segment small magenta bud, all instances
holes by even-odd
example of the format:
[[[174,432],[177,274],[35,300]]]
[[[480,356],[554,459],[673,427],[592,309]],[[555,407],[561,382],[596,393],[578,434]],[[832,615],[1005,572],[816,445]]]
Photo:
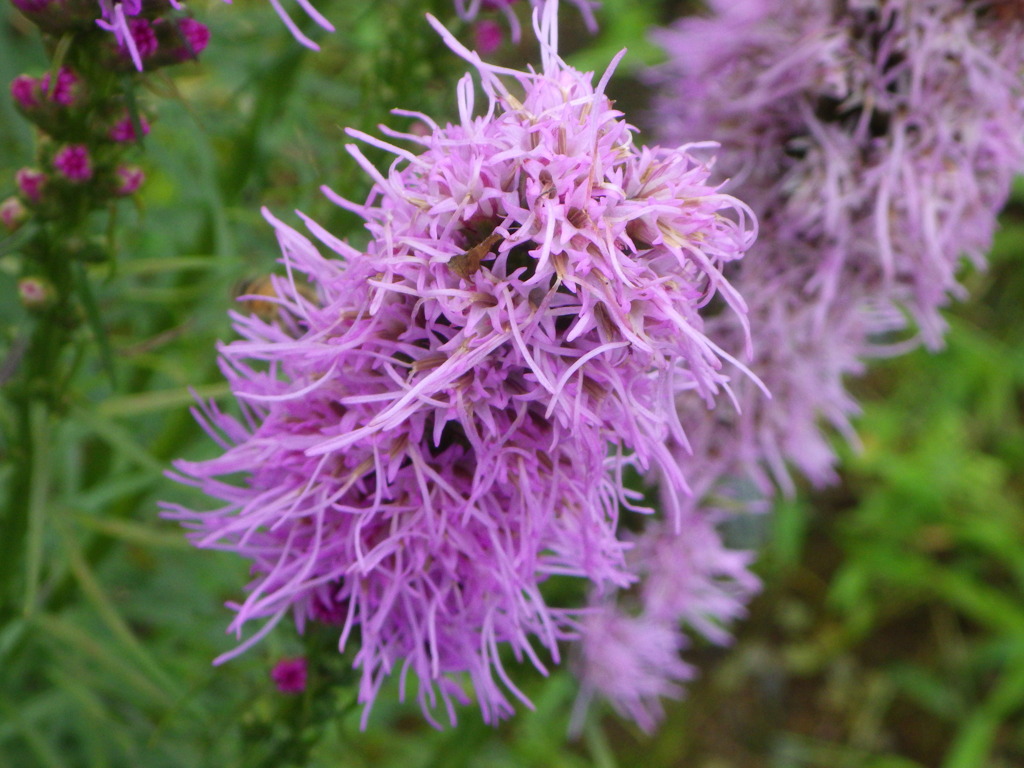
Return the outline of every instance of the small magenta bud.
[[[305,658],[283,659],[275,665],[271,672],[271,677],[279,690],[283,693],[296,694],[304,691],[307,683],[307,662]]]
[[[63,67],[59,70],[56,80],[56,85],[50,91],[50,77],[49,73],[43,75],[39,82],[40,91],[50,100],[63,106],[72,106],[78,100],[80,88],[80,80],[74,72],[67,68]]]
[[[23,110],[27,111],[39,106],[41,93],[39,81],[30,76],[22,74],[14,78],[11,82],[11,95],[18,107]]]
[[[135,123],[133,121],[131,115],[126,114],[113,125],[108,133],[109,138],[115,142],[126,143],[138,141]],[[143,136],[147,135],[150,131],[150,127],[148,122],[144,116],[140,114],[138,117],[138,124]]]
[[[45,174],[38,170],[30,168],[23,168],[16,172],[15,178],[21,196],[27,201],[31,203],[37,203],[41,200],[43,191],[47,182],[47,178]]]
[[[93,170],[87,146],[80,144],[72,144],[62,147],[53,158],[53,166],[55,170],[68,180],[75,183],[82,183],[92,178]]]
[[[495,51],[501,46],[503,38],[503,34],[501,26],[496,22],[492,20],[480,20],[474,27],[473,31],[475,48],[478,53],[486,55]]]
[[[178,21],[178,30],[183,44],[174,50],[174,56],[177,60],[182,61],[196,58],[207,47],[210,36],[209,27],[191,18],[184,18]]]
[[[115,172],[117,179],[117,186],[114,193],[119,196],[128,196],[134,194],[140,187],[145,179],[145,175],[143,171],[140,167],[133,165],[125,165],[123,164],[118,166]]]
[[[149,21],[141,18],[133,18],[128,23],[130,32],[140,56],[144,59],[151,56],[157,51],[159,44],[156,33]]]
[[[7,231],[12,233],[19,229],[28,216],[28,211],[22,203],[17,197],[10,197],[0,203],[0,223]]]
[[[50,283],[41,277],[29,276],[18,281],[18,293],[23,306],[29,309],[41,309],[48,305],[53,298],[54,292]]]

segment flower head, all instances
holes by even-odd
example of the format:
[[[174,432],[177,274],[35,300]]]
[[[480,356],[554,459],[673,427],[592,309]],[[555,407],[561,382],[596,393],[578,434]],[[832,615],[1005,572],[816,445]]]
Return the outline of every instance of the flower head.
[[[115,174],[117,182],[115,193],[118,196],[126,196],[134,194],[141,186],[145,179],[145,173],[141,168],[135,165],[121,164],[115,170]]]
[[[424,115],[401,112],[430,126],[427,135],[383,131],[418,148],[416,152],[353,130],[350,135],[397,155],[386,176],[371,165],[355,145],[348,149],[376,183],[365,204],[325,191],[337,204],[364,217],[371,242],[360,252],[300,214],[321,248],[271,215],[290,275],[257,297],[277,304],[277,313],[235,318],[242,339],[222,348],[223,369],[244,412],[241,420],[208,405],[202,415],[226,448],[218,460],[176,463],[179,477],[225,503],[205,514],[173,505],[168,512],[192,529],[197,544],[236,551],[252,561],[253,580],[231,628],[262,617],[274,623],[290,612],[300,629],[310,620],[340,625],[342,648],[359,632],[360,700],[372,705],[386,676],[398,672],[419,679],[418,697],[428,718],[467,700],[460,681],[469,678],[485,719],[493,721],[512,713],[511,697],[523,698],[501,666],[500,647],[544,671],[541,649],[557,663],[560,642],[579,635],[578,608],[550,603],[543,586],[551,577],[573,578],[614,590],[632,582],[617,528],[620,509],[645,509],[621,481],[626,469],[660,473],[666,480],[672,517],[687,488],[668,447],[687,443],[675,414],[677,398],[711,402],[728,385],[720,351],[703,336],[701,309],[716,296],[727,310],[742,314],[743,304],[721,274],[753,241],[753,224],[745,206],[708,183],[710,168],[686,151],[634,146],[633,131],[603,93],[610,71],[599,81],[568,67],[556,54],[556,4],[534,18],[544,58],[541,72],[520,72],[486,64],[430,19],[450,47],[475,67],[488,100],[483,115],[475,114],[471,77],[459,83],[460,122],[441,127]],[[239,652],[264,634],[262,630],[229,655]]]

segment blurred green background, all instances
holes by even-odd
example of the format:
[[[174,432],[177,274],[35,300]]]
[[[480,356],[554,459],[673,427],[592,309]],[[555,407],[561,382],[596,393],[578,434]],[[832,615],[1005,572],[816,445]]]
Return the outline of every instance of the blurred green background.
[[[844,449],[843,482],[827,492],[802,494],[736,534],[763,551],[757,568],[767,584],[730,649],[692,648],[702,675],[652,738],[598,708],[575,743],[565,736],[576,684],[565,669],[546,680],[524,673],[521,682],[538,707],[493,730],[467,708],[457,729],[437,733],[424,724],[414,704],[399,704],[393,687],[382,696],[364,733],[346,660],[319,653],[307,696],[285,697],[275,690],[267,671],[280,658],[331,646],[333,639],[315,632],[301,639],[285,624],[243,657],[215,670],[209,660],[233,646],[224,602],[238,596],[247,566],[232,556],[192,549],[176,525],[158,519],[156,501],[204,502],[162,476],[170,459],[210,457],[215,449],[189,416],[190,386],[206,397],[226,393],[215,366],[215,343],[232,337],[227,316],[238,286],[273,271],[278,246],[258,210],[264,203],[289,222],[296,207],[359,242],[358,222],[323,199],[316,187],[324,183],[357,200],[369,185],[344,150],[343,126],[409,125],[386,112],[393,106],[422,110],[441,120],[454,115],[454,82],[465,69],[420,19],[427,8],[457,27],[450,2],[323,0],[317,4],[340,28],[316,55],[297,47],[263,0],[236,0],[233,6],[207,1],[192,8],[214,33],[201,62],[153,74],[142,97],[157,115],[143,161],[148,177],[140,206],[119,211],[116,265],[95,265],[90,274],[117,363],[117,386],[102,372],[87,325],[77,333],[87,353],[56,415],[41,414],[32,446],[40,456],[27,499],[0,512],[0,550],[11,564],[0,587],[0,767],[347,766],[683,766],[697,768],[1012,768],[1024,765],[1024,191],[1008,207],[988,272],[966,275],[972,299],[951,311],[948,348],[936,356],[921,352],[877,365],[854,388],[864,401],[862,452]],[[588,37],[572,7],[563,8],[565,50],[579,67],[599,68],[622,46],[631,50],[610,91],[635,124],[643,126],[644,89],[629,75],[658,56],[643,34],[651,23],[665,23],[686,4],[605,0],[601,34]],[[5,3],[0,9],[0,82],[47,66],[36,32]],[[13,171],[32,162],[34,137],[6,98],[0,99],[0,199],[13,192]],[[10,253],[0,256],[0,353],[6,360],[30,321],[14,297],[18,263]],[[19,446],[12,441],[10,404],[0,400],[0,483],[9,484]],[[497,57],[518,65],[531,56],[529,47],[506,44]],[[30,515],[27,537],[9,535],[12,519]]]

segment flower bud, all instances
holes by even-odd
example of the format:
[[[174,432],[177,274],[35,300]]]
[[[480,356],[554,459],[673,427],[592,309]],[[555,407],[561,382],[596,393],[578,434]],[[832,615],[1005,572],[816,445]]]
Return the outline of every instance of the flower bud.
[[[70,69],[62,67],[57,74],[56,83],[51,90],[51,78],[49,73],[44,74],[38,81],[41,92],[48,100],[63,106],[73,106],[79,99],[81,88],[80,78]]]
[[[138,190],[145,179],[145,175],[142,169],[135,165],[122,164],[118,166],[115,172],[117,180],[117,185],[115,189],[115,194],[119,196],[128,196],[133,194]]]
[[[23,306],[29,309],[41,309],[50,304],[54,296],[53,286],[44,278],[36,276],[28,276],[18,281],[18,293]]]
[[[82,144],[71,144],[63,147],[56,153],[53,159],[53,168],[66,179],[74,183],[84,183],[93,177],[93,170],[88,148]]]
[[[38,107],[40,103],[41,91],[39,83],[37,79],[27,75],[22,74],[14,78],[11,82],[10,88],[12,97],[16,105],[23,111],[28,111]]]
[[[15,177],[19,192],[23,199],[30,203],[38,203],[42,200],[42,195],[47,183],[47,178],[46,174],[38,170],[30,168],[23,168],[16,172]]]
[[[177,22],[177,30],[181,43],[174,51],[175,58],[179,61],[194,59],[207,47],[210,35],[209,28],[205,25],[191,18],[183,18]]]
[[[24,222],[28,216],[28,211],[22,203],[17,197],[10,197],[0,203],[0,224],[9,232],[14,233]]]
[[[307,683],[307,660],[301,657],[293,659],[284,659],[278,662],[271,671],[271,677],[279,690],[283,693],[296,694],[304,691]]]
[[[141,132],[141,136],[138,135],[135,122],[130,114],[127,113],[113,125],[108,132],[108,137],[113,141],[121,143],[126,143],[135,142],[149,133],[150,129],[149,123],[143,115],[139,114],[137,118],[139,128]]]
[[[503,35],[501,26],[493,20],[486,19],[478,22],[474,25],[473,33],[474,37],[474,46],[477,52],[483,55],[487,55],[497,50],[502,44]]]

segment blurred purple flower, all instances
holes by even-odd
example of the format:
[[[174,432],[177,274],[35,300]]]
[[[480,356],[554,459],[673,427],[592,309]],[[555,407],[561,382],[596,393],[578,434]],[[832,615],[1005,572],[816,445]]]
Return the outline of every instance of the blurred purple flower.
[[[748,569],[754,553],[726,549],[716,528],[720,516],[694,512],[687,515],[677,530],[661,521],[654,521],[635,537],[627,558],[631,573],[639,579],[639,585],[615,600],[598,594],[590,611],[585,615],[577,669],[583,685],[574,715],[574,729],[578,731],[588,704],[597,695],[607,700],[621,715],[632,720],[646,732],[652,732],[663,715],[661,698],[680,698],[683,692],[681,684],[692,678],[696,671],[679,656],[690,644],[684,629],[696,632],[711,642],[722,646],[731,642],[728,625],[745,614],[747,600],[759,590],[760,582]]]
[[[814,0],[712,0],[710,18],[685,18],[658,36],[671,60],[656,76],[661,89],[653,120],[667,143],[717,139],[723,144],[716,170],[759,216],[761,234],[749,257],[725,270],[747,302],[756,356],[751,367],[773,395],[768,401],[753,380],[740,377],[731,388],[738,406],[707,411],[680,400],[680,420],[695,450],[676,453],[694,493],[683,502],[681,534],[653,524],[640,534],[626,562],[641,584],[612,598],[595,592],[595,611],[583,620],[598,629],[584,632],[580,665],[584,684],[581,705],[597,694],[649,731],[661,716],[660,696],[677,696],[690,671],[676,656],[686,643],[679,621],[718,643],[728,640],[723,624],[737,617],[758,583],[745,569],[750,555],[725,549],[710,522],[741,512],[765,511],[776,486],[792,493],[791,465],[817,485],[833,480],[834,451],[822,421],[851,440],[857,439],[849,420],[858,408],[843,379],[862,372],[864,358],[899,353],[920,342],[939,344],[943,327],[938,309],[961,290],[954,276],[964,255],[981,265],[1013,174],[1024,158],[1024,33],[1019,16],[1002,4],[953,1],[825,3]],[[704,330],[723,350],[739,351],[748,343],[746,327],[725,312],[709,318]]]
[[[940,309],[964,291],[955,277],[965,258],[981,267],[1014,173],[1024,167],[1024,23],[1002,3],[950,1],[834,4],[783,0],[718,1],[710,18],[684,19],[658,36],[671,60],[658,76],[661,87],[655,120],[665,141],[688,141],[713,136],[724,146],[717,169],[758,214],[763,228],[755,259],[745,261],[733,276],[748,301],[758,337],[753,368],[774,393],[772,402],[741,397],[739,443],[727,453],[767,466],[788,491],[787,462],[816,483],[831,481],[834,455],[820,421],[853,438],[848,419],[857,409],[842,380],[861,371],[863,358],[899,353],[918,343],[940,346],[944,327]],[[726,316],[708,331],[725,349],[736,349],[738,327]]]

